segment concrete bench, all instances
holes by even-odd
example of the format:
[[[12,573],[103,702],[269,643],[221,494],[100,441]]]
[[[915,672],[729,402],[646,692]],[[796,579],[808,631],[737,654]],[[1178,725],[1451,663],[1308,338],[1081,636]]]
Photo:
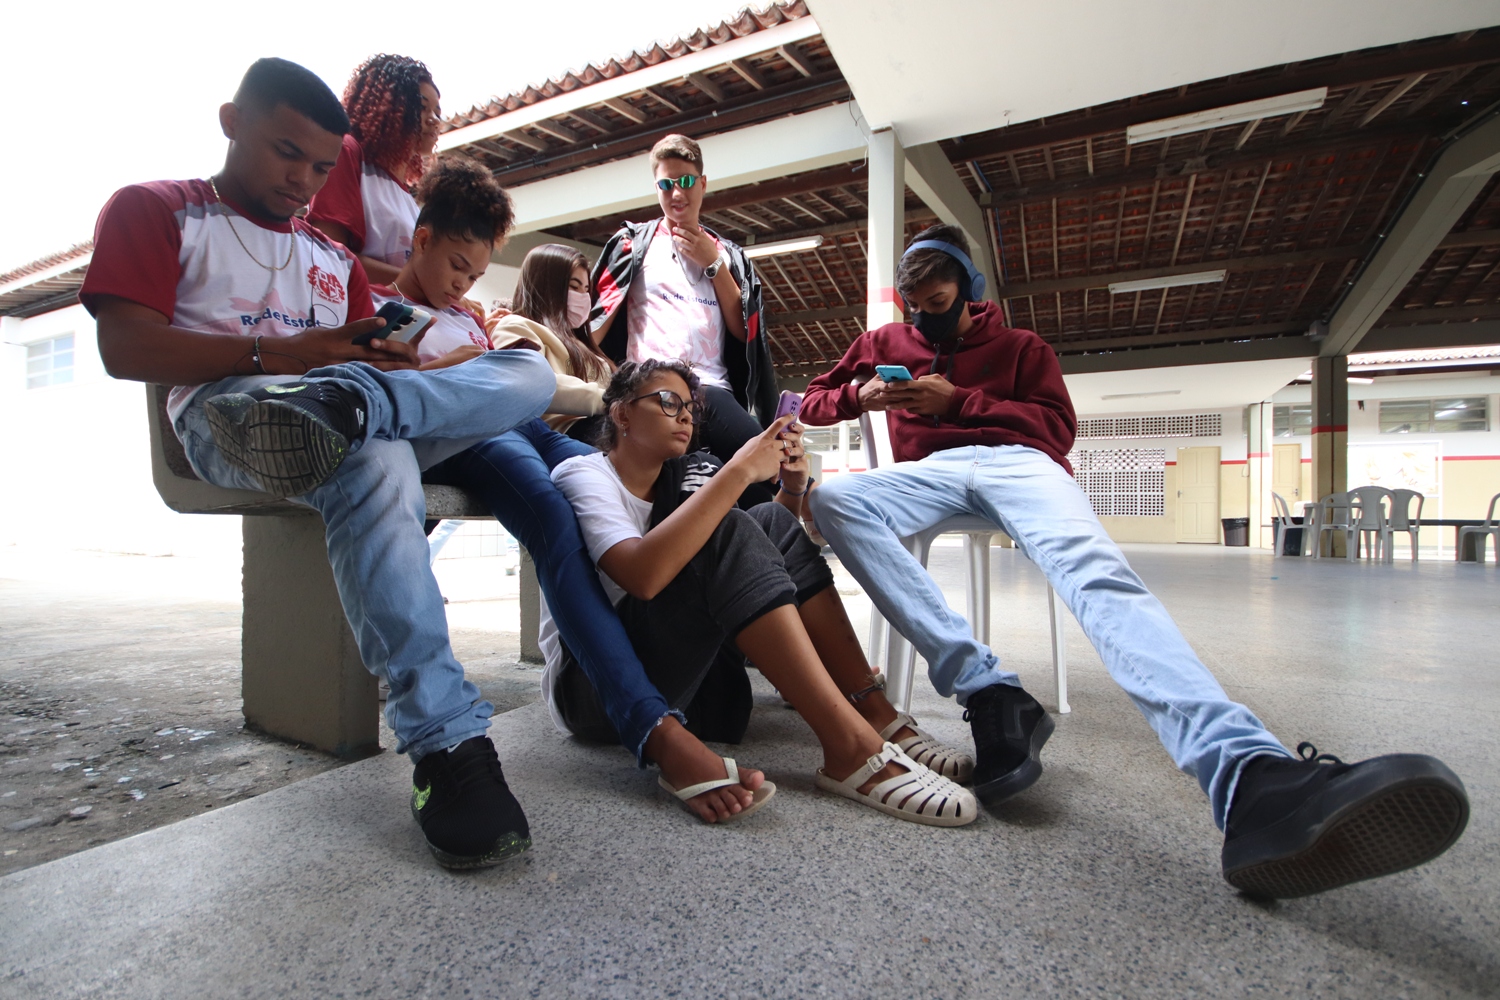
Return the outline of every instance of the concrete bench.
[[[328,559],[322,518],[315,511],[257,492],[219,488],[201,480],[192,469],[166,415],[167,386],[146,385],[154,485],[168,508],[184,513],[243,515],[242,709],[247,726],[280,738],[300,742],[340,755],[357,756],[379,749],[378,691],[375,677],[365,668],[340,601]],[[451,486],[425,485],[428,518],[488,519],[492,517],[475,496]],[[537,628],[537,590],[530,560],[522,555],[522,615],[523,653],[534,645]]]

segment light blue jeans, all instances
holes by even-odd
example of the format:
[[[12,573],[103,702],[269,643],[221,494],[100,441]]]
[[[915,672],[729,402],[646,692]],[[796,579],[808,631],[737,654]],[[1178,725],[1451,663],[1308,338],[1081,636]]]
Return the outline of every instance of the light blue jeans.
[[[316,509],[324,518],[329,558],[341,600],[367,668],[390,685],[385,715],[397,738],[397,749],[414,760],[487,731],[493,710],[452,654],[441,593],[430,568],[421,470],[541,414],[555,392],[555,375],[540,354],[527,351],[492,351],[461,365],[430,372],[383,372],[359,362],[312,370],[306,379],[332,381],[361,393],[367,405],[367,433],[326,483],[293,501]],[[202,406],[211,396],[297,380],[293,377],[259,376],[224,379],[201,389],[174,424],[190,462],[203,480],[230,488],[259,489],[251,477],[227,464],[215,445]]]
[[[1020,685],[1016,674],[1001,669],[996,653],[972,637],[964,618],[949,608],[936,584],[899,541],[956,514],[978,515],[997,523],[1046,577],[1081,625],[1112,676],[1148,720],[1178,768],[1195,777],[1211,801],[1215,821],[1222,830],[1242,762],[1258,754],[1290,755],[1247,708],[1231,701],[1104,530],[1079,486],[1055,461],[1036,449],[1016,445],[959,447],[865,473],[838,476],[812,492],[811,503],[818,528],[879,610],[929,663],[929,676],[938,693],[965,701],[974,692],[994,684]]]

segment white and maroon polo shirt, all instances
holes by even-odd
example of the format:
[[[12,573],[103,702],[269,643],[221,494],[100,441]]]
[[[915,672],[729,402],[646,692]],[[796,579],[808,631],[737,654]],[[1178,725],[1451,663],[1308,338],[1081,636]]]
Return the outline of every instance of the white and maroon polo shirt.
[[[386,171],[365,159],[359,141],[346,133],[338,160],[323,187],[310,205],[308,219],[315,227],[323,221],[331,221],[344,227],[350,234],[349,247],[357,253],[383,261],[397,268],[402,267],[410,256],[419,207],[410,192]]]
[[[434,322],[417,346],[420,360],[424,363],[437,359],[460,347],[472,344],[487,350],[493,349],[490,339],[472,313],[457,307],[450,307],[440,311],[406,297],[392,286],[372,286],[371,292],[376,309],[388,302],[393,301],[419,308],[434,316]]]
[[[150,182],[121,188],[103,208],[96,227],[94,252],[79,298],[93,314],[98,296],[117,296],[163,313],[175,327],[206,333],[276,337],[291,336],[311,326],[335,327],[374,315],[364,268],[353,254],[300,219],[270,225],[252,220],[217,198],[207,180]],[[175,421],[200,386],[178,386],[169,395],[168,412]]]

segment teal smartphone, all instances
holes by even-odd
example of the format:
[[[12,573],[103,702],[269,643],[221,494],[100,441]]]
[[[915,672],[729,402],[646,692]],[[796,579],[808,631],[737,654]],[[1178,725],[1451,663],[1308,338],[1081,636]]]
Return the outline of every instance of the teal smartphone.
[[[901,381],[912,381],[912,376],[906,366],[896,365],[877,365],[875,370],[878,376],[886,382]]]

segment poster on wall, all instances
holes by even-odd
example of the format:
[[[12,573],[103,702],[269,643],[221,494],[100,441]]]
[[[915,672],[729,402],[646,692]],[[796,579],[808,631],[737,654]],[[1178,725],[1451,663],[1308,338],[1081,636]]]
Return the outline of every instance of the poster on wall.
[[[1441,447],[1439,442],[1404,442],[1398,443],[1349,443],[1348,448],[1348,470],[1347,479],[1350,489],[1368,485],[1381,486],[1391,490],[1410,489],[1419,492],[1430,502],[1441,495]]]

